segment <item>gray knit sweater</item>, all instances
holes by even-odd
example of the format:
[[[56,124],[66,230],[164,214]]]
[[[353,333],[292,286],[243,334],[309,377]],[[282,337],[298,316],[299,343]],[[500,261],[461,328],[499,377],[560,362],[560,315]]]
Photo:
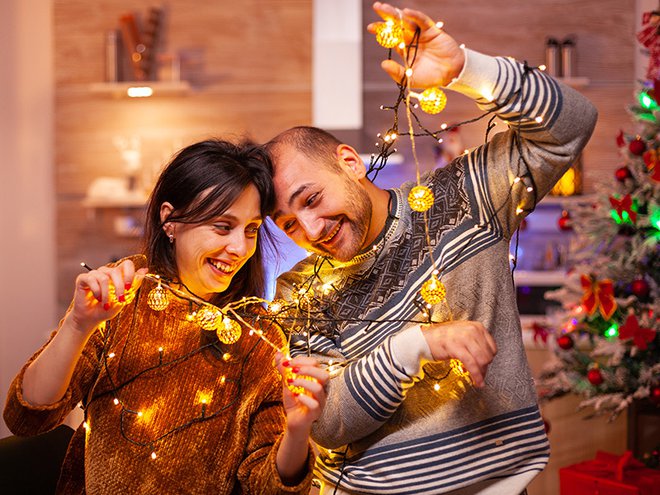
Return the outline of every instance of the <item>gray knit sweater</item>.
[[[485,388],[477,389],[448,362],[433,362],[420,325],[425,307],[418,290],[432,274],[422,214],[411,210],[405,198],[413,184],[408,183],[393,191],[392,217],[374,246],[346,264],[311,256],[277,279],[279,297],[289,298],[293,287],[306,283],[315,271],[322,283],[332,283],[335,289],[315,309],[313,320],[297,319],[310,333],[292,336],[292,354],[310,353],[335,364],[326,409],[312,432],[321,452],[316,467],[318,475],[330,486],[338,484],[343,492],[379,494],[518,494],[547,463],[549,447],[537,404],[534,386],[525,356],[509,262],[509,241],[522,219],[516,208],[529,209],[548,192],[588,141],[596,121],[596,110],[584,97],[535,70],[526,73],[522,65],[509,59],[493,58],[466,49],[466,67],[450,88],[474,98],[483,109],[498,107],[497,115],[509,123],[509,130],[497,134],[486,144],[422,178],[435,194],[435,204],[428,213],[433,256],[447,290],[446,301],[430,309],[434,321],[469,320],[482,322],[494,337],[499,350],[488,371]],[[521,183],[512,183],[516,177],[528,173]]]

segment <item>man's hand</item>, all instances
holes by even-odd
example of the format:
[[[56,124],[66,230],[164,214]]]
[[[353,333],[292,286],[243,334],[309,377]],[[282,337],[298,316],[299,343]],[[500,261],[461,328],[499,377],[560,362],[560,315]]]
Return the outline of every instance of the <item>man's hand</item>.
[[[421,326],[424,336],[431,351],[434,360],[441,361],[451,359],[457,359],[461,361],[464,367],[470,374],[475,386],[480,387],[484,385],[484,379],[488,366],[495,356],[497,349],[494,339],[481,323],[472,321],[452,321]]]
[[[377,14],[385,20],[390,20],[402,24],[406,45],[410,43],[417,27],[421,30],[411,79],[411,88],[426,88],[436,86],[445,86],[459,75],[465,63],[465,56],[463,51],[455,40],[441,29],[437,27],[435,22],[424,13],[410,9],[400,10],[386,3],[374,2],[373,8]],[[392,60],[386,60],[381,63],[381,67],[398,83],[403,80],[406,68]],[[367,30],[375,35],[377,27],[381,22],[369,24]],[[403,57],[404,50],[397,48],[398,53]]]

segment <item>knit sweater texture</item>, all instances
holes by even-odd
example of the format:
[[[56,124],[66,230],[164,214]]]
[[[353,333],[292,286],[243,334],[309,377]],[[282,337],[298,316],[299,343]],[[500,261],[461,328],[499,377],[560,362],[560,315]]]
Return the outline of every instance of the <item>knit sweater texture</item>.
[[[516,209],[531,210],[562,175],[587,142],[596,123],[596,110],[583,96],[536,70],[530,71],[511,59],[494,58],[466,49],[467,61],[462,74],[449,87],[473,98],[484,110],[493,110],[510,128],[493,136],[490,141],[421,178],[434,194],[435,202],[427,214],[431,246],[426,239],[424,214],[412,211],[406,199],[414,183],[407,183],[392,191],[391,217],[380,237],[353,260],[343,263],[312,255],[278,278],[278,297],[288,299],[316,273],[322,282],[331,284],[335,290],[323,298],[309,324],[310,335],[292,335],[293,355],[310,353],[340,368],[331,377],[326,408],[313,430],[313,438],[321,447],[315,470],[325,483],[351,494],[519,494],[548,461],[549,446],[537,403],[533,380],[525,356],[509,259],[509,242],[523,217]],[[452,362],[434,362],[422,332],[427,310],[435,321],[467,320],[481,322],[495,339],[498,351],[488,370],[484,387],[477,390]],[[427,309],[418,291],[431,276],[435,267],[446,290],[446,300]],[[524,175],[522,184],[513,181]]]
[[[309,493],[314,454],[310,450],[306,478],[297,486],[285,486],[280,479],[275,464],[277,450],[286,421],[281,394],[281,378],[273,366],[274,350],[256,335],[252,335],[244,328],[240,339],[233,346],[218,343],[214,332],[207,332],[186,318],[190,310],[189,302],[170,295],[170,305],[163,311],[154,311],[147,304],[147,297],[154,284],[145,280],[134,301],[126,305],[115,319],[108,322],[105,331],[96,330],[85,347],[64,397],[56,403],[45,406],[32,406],[22,397],[22,381],[25,369],[42,351],[36,352],[11,384],[4,413],[5,421],[13,433],[25,436],[34,435],[55,428],[78,403],[82,402],[88,428],[80,427],[73,436],[62,468],[57,494],[244,494],[264,495]],[[273,325],[261,327],[270,342],[283,344],[282,332]],[[144,258],[135,257],[136,265],[144,264]]]

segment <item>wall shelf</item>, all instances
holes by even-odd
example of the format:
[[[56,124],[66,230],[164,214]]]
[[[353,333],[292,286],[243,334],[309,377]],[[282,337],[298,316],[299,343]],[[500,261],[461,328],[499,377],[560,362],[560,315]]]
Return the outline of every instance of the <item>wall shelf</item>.
[[[150,88],[152,92],[151,96],[155,97],[172,96],[183,96],[191,93],[191,86],[189,82],[185,81],[125,81],[123,82],[112,82],[94,83],[89,85],[89,89],[90,93],[102,96],[118,98],[128,98],[130,88]]]

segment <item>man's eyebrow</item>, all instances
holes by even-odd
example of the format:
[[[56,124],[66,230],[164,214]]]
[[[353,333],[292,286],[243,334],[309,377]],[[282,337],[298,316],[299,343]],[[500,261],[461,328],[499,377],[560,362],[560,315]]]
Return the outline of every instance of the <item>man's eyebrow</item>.
[[[312,185],[312,183],[304,183],[297,188],[290,196],[287,202],[287,207],[291,208],[294,202],[306,189]],[[276,210],[271,217],[274,222],[277,222],[277,220],[282,214],[282,210]]]

